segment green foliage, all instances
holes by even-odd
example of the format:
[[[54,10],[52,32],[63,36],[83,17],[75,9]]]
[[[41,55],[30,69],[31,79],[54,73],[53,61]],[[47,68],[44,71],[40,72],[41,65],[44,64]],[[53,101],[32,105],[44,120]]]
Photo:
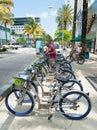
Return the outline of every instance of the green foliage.
[[[66,29],[67,29],[67,27],[71,25],[72,27],[73,17],[73,11],[72,7],[68,4],[64,4],[61,8],[58,9],[57,14],[56,20],[58,29],[62,30],[63,28]]]
[[[5,48],[0,48],[0,52],[7,51],[7,49]]]
[[[70,41],[72,37],[72,35],[70,31],[66,30],[56,30],[54,35],[56,40],[60,43],[62,43],[62,35],[59,35],[63,33],[63,43],[66,44],[69,42],[70,42]]]
[[[26,41],[22,36],[20,39],[19,37],[16,41],[16,42],[21,44],[26,43]]]

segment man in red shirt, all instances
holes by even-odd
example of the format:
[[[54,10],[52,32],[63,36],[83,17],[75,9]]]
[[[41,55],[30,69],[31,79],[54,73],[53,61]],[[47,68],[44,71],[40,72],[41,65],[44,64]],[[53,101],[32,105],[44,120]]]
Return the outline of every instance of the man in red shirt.
[[[52,43],[51,45],[51,42],[46,42],[46,45],[48,48],[49,59],[50,71],[53,71],[54,65],[55,67],[56,55],[56,51]]]

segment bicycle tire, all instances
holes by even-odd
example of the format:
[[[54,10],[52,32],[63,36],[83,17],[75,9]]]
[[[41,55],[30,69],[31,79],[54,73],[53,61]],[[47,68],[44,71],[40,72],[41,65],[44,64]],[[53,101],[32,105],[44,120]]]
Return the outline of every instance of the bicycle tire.
[[[82,56],[80,56],[77,60],[78,65],[79,64],[83,64],[85,62],[85,58]]]
[[[91,102],[89,96],[84,93],[80,91],[71,91],[67,93],[62,96],[59,102],[59,108],[63,116],[67,117],[69,119],[75,120],[79,120],[84,118],[90,113],[91,109]],[[81,98],[80,99],[75,101],[75,100],[72,99],[72,95],[73,97],[75,93],[75,95],[77,94],[81,95]],[[77,109],[78,111],[76,114]],[[74,105],[75,103],[75,107]]]
[[[83,91],[83,87],[81,83],[80,82],[80,81],[75,80],[77,79],[72,79],[70,80],[69,81],[69,82],[62,85],[60,89],[61,89],[62,92],[62,89],[65,90],[63,89],[67,90],[65,89],[71,90],[75,91],[73,90],[82,91]]]
[[[61,77],[63,73],[64,74],[64,78],[72,79],[76,79],[74,72],[69,70],[64,70],[66,69],[62,70],[61,68]]]
[[[71,56],[67,56],[66,59],[69,63],[73,62],[74,60],[75,59]]]
[[[20,91],[16,89],[13,89],[6,97],[5,102],[6,108],[13,114],[17,116],[24,116],[28,114],[33,110],[34,106],[34,99],[32,95],[31,96],[30,92],[26,91],[25,96],[25,98],[29,98],[31,102],[30,103],[26,103],[22,101],[22,104],[20,104],[18,103],[18,99],[16,97],[14,93],[16,91]]]

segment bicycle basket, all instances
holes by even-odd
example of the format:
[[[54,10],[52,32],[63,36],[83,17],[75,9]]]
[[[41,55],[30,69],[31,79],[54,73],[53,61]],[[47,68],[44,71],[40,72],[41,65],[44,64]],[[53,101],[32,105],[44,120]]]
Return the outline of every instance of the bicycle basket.
[[[23,86],[24,85],[24,81],[17,77],[14,77],[14,84],[17,86]]]

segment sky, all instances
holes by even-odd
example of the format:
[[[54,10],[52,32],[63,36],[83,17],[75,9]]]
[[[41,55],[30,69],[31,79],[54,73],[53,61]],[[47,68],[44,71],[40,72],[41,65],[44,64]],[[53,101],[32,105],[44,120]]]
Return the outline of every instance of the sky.
[[[34,18],[36,17],[40,17],[40,24],[41,24],[43,29],[46,33],[51,35],[54,39],[54,33],[57,28],[56,17],[56,13],[58,9],[62,7],[62,6],[65,2],[65,0],[13,0],[14,6],[13,10],[12,8],[12,12],[14,15],[14,17],[21,17],[30,16]],[[52,8],[48,8],[51,6],[52,6]]]

